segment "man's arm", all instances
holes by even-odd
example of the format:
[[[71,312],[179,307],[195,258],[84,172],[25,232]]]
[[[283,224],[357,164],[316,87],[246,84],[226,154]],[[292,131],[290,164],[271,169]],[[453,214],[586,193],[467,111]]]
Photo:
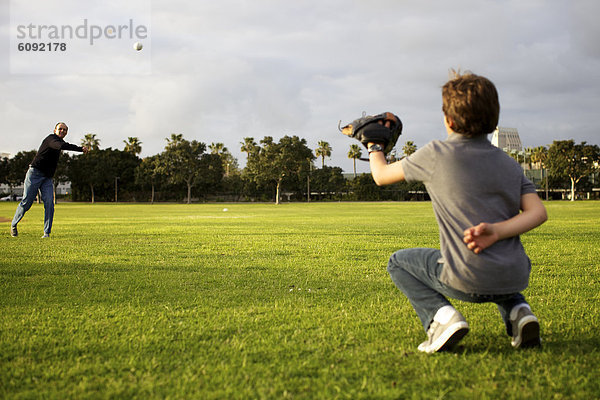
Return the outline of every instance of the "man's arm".
[[[405,180],[404,172],[400,160],[391,164],[388,164],[386,159],[384,153],[380,151],[369,153],[369,157],[371,172],[375,183],[379,186],[393,184]],[[370,146],[373,143],[369,143]]]
[[[65,141],[57,135],[51,135],[49,141],[47,138],[46,142],[48,147],[56,150],[60,150],[75,151],[87,153],[88,149],[85,147],[78,146],[74,144],[69,143]]]
[[[507,220],[496,223],[483,223],[465,230],[463,240],[469,249],[478,254],[498,241],[525,233],[544,223],[547,219],[547,215],[546,210],[537,193],[529,193],[521,195],[521,213]]]
[[[64,142],[61,143],[63,143],[60,149],[63,150],[71,151],[75,151],[87,153],[87,149],[86,147],[82,147],[77,145],[62,141]]]

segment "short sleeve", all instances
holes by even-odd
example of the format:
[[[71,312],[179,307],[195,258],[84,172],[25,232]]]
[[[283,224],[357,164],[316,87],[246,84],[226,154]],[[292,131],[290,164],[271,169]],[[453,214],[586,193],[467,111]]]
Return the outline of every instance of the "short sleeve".
[[[428,182],[433,174],[436,163],[437,153],[435,150],[435,141],[429,143],[412,154],[401,160],[402,165],[406,181],[411,181]]]
[[[535,185],[523,174],[522,178],[521,187],[521,195],[529,193],[537,193],[537,191]]]

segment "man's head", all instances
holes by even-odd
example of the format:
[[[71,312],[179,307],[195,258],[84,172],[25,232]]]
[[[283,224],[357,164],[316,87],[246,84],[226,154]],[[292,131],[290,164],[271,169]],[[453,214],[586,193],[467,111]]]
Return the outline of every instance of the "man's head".
[[[497,91],[493,83],[486,78],[469,72],[462,74],[454,72],[454,77],[443,86],[442,91],[443,105],[442,109],[452,131],[459,133],[465,136],[472,137],[493,132],[497,127],[500,109]]]
[[[66,136],[68,132],[68,128],[66,124],[64,122],[60,122],[55,125],[54,133],[60,137],[62,139]]]

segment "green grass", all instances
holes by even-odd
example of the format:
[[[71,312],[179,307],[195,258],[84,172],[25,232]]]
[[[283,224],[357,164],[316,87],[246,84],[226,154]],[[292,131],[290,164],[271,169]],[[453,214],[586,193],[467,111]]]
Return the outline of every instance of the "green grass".
[[[23,399],[107,398],[236,399],[440,399],[590,399],[600,397],[600,202],[549,202],[549,222],[521,238],[533,262],[532,278],[525,294],[542,323],[543,346],[540,350],[513,351],[495,306],[454,302],[470,323],[471,331],[455,352],[425,355],[415,349],[426,336],[410,304],[392,283],[385,269],[389,255],[398,248],[438,245],[437,226],[429,203],[223,204],[192,205],[57,204],[53,237],[42,241],[43,206],[35,204],[19,226],[20,237],[10,238],[8,222],[0,223],[0,377],[0,398]],[[16,203],[1,203],[0,217],[12,218]]]

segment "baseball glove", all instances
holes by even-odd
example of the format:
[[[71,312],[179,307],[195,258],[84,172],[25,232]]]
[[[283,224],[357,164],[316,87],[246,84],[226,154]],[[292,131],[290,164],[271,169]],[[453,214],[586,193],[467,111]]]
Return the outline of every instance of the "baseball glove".
[[[355,120],[349,124],[340,128],[341,120],[338,128],[343,134],[358,140],[367,148],[369,142],[378,143],[382,144],[384,148],[384,153],[387,154],[393,149],[402,131],[402,122],[397,116],[390,112],[386,112],[373,116],[367,116],[363,113],[362,117]],[[389,121],[389,127],[385,126]]]

